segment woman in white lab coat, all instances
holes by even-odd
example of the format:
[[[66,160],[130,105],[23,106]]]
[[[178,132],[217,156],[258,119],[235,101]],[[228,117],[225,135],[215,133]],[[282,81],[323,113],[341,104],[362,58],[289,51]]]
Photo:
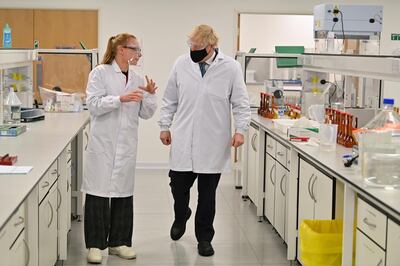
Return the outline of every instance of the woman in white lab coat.
[[[153,115],[157,107],[155,92],[157,88],[152,80],[147,78],[146,86],[144,79],[132,70],[128,65],[136,65],[141,56],[141,49],[135,36],[124,33],[111,37],[108,42],[107,49],[102,63],[90,72],[87,88],[87,106],[90,113],[90,135],[86,153],[86,161],[82,186],[82,192],[86,193],[84,221],[85,240],[86,246],[89,250],[87,258],[89,263],[101,263],[102,259],[101,250],[109,247],[109,254],[114,254],[126,259],[132,259],[136,257],[135,251],[131,248],[133,224],[133,200],[139,118],[148,119]]]

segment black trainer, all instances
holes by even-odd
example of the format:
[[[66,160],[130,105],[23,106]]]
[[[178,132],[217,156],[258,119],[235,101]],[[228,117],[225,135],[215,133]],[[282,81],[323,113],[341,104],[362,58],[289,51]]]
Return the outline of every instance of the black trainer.
[[[210,242],[206,241],[200,241],[198,244],[198,251],[199,255],[204,256],[210,256],[214,255],[214,250]]]
[[[190,208],[189,207],[186,216],[186,221],[183,223],[179,223],[175,221],[174,222],[171,228],[170,232],[170,236],[172,240],[178,240],[182,237],[185,232],[186,228],[186,223],[187,221],[190,217],[192,212]]]

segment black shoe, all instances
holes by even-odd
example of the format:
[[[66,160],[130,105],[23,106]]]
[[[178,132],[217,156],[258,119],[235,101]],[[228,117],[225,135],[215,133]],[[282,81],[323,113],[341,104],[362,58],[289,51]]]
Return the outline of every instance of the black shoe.
[[[170,232],[170,236],[172,240],[178,240],[182,237],[185,232],[186,228],[186,223],[187,221],[190,217],[192,212],[190,208],[189,207],[186,216],[186,221],[183,223],[179,223],[175,221],[174,222],[171,228]]]
[[[210,256],[214,255],[214,250],[210,242],[206,241],[200,241],[198,244],[198,251],[199,255],[204,256]]]

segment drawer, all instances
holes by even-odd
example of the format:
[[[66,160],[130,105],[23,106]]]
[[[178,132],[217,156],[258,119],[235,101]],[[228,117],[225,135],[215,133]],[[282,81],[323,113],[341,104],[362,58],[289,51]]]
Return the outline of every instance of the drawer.
[[[356,250],[356,257],[355,266],[385,266],[385,252],[361,232],[357,229]]]
[[[276,144],[277,144],[276,140],[269,135],[267,135],[266,146],[266,152],[270,154],[273,158],[275,158],[276,150]]]
[[[387,217],[364,201],[358,197],[358,199],[357,227],[369,237],[382,247],[385,247],[386,239],[386,233]]]
[[[387,252],[386,260],[387,258],[386,265],[387,266],[392,266],[399,265],[400,257],[399,249],[400,245],[400,225],[395,223],[391,220],[388,221],[387,243],[386,254]]]
[[[57,161],[55,161],[44,175],[39,182],[38,187],[39,185],[39,203],[40,203],[49,190],[53,183],[57,180],[58,176],[57,165]]]
[[[285,146],[278,142],[276,142],[276,160],[280,163],[285,167],[287,167],[287,148]]]
[[[5,248],[9,249],[12,245],[21,231],[24,229],[25,225],[25,204],[23,203],[12,216],[1,231],[0,236],[1,248]]]

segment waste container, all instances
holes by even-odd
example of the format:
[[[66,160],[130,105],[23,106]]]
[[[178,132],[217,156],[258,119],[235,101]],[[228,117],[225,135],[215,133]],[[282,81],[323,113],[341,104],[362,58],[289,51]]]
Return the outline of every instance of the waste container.
[[[300,226],[300,259],[304,266],[332,266],[341,265],[342,253],[342,244],[343,220],[303,220]]]

